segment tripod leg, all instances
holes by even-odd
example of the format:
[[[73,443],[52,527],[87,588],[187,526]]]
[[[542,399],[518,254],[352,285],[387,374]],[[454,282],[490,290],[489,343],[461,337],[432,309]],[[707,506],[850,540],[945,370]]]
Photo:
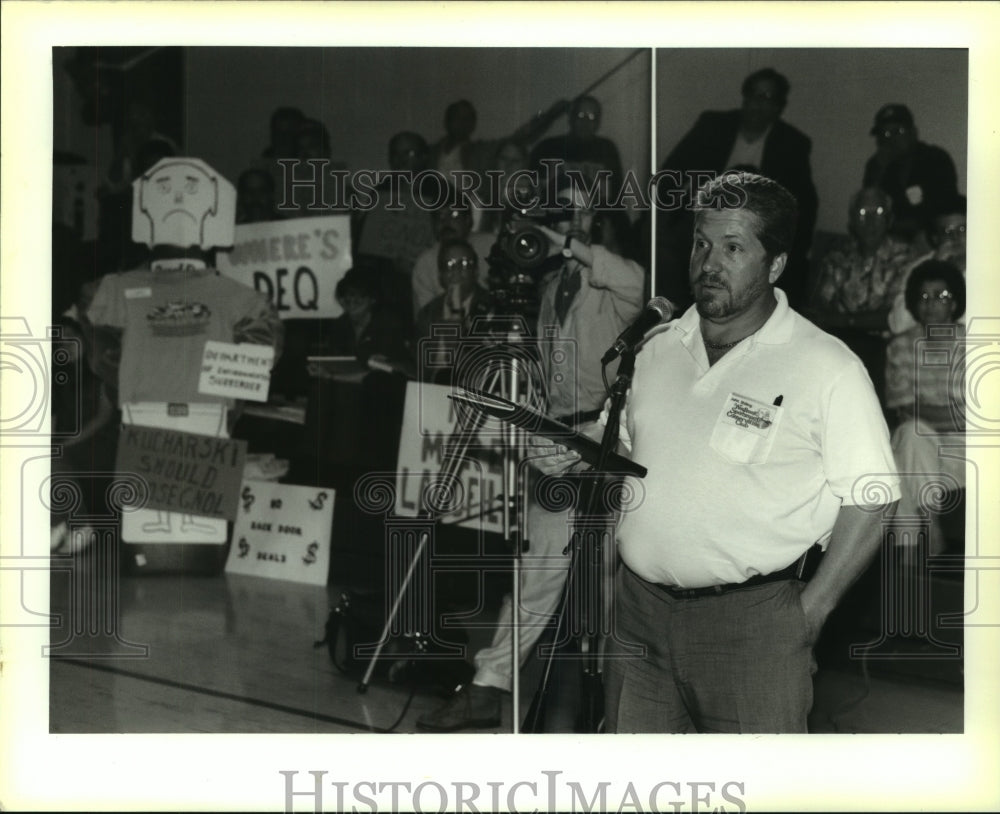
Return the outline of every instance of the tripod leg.
[[[405,593],[412,578],[429,538],[429,533],[425,530],[421,535],[419,544],[394,600],[378,643],[363,677],[357,688],[358,692],[363,694],[367,691],[368,685],[384,646],[388,640],[389,634]]]
[[[522,732],[532,734],[544,733],[547,698],[551,682],[557,645],[563,638],[570,593],[577,562],[577,550],[575,545],[571,552],[571,559],[557,614],[557,622],[552,645],[545,660],[542,676],[521,727]]]

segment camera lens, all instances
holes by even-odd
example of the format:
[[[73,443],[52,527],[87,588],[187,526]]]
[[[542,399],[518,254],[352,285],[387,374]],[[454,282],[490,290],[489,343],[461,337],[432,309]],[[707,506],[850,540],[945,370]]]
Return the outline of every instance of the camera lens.
[[[512,235],[509,246],[509,250],[515,262],[519,265],[526,268],[532,268],[545,260],[548,254],[548,239],[536,227],[530,226],[519,230]]]

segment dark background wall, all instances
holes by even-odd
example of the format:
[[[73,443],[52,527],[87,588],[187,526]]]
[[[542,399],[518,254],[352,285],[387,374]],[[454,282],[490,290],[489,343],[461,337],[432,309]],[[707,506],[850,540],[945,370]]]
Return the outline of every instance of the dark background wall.
[[[269,115],[279,105],[294,105],[324,122],[331,132],[332,152],[352,169],[385,167],[387,139],[397,130],[413,129],[432,141],[442,135],[442,114],[448,102],[467,97],[479,110],[478,138],[500,137],[558,99],[574,96],[630,55],[633,49],[196,47],[179,49],[181,60],[153,53],[131,70],[142,72],[159,60],[166,67],[153,74],[162,87],[162,70],[176,70],[175,87],[183,89],[183,98],[157,92],[162,131],[178,136],[189,153],[201,156],[233,181],[267,144]],[[704,110],[739,106],[741,79],[757,68],[771,66],[788,75],[792,88],[785,118],[813,138],[813,173],[820,196],[819,230],[844,231],[848,199],[860,184],[863,163],[875,147],[869,132],[875,111],[886,102],[902,102],[913,110],[922,139],[948,149],[955,161],[963,191],[967,164],[968,56],[966,49],[669,49],[656,51],[656,165]],[[643,52],[594,91],[604,106],[602,133],[617,142],[625,167],[644,174],[651,167],[651,59]],[[81,119],[81,93],[64,67],[75,49],[54,48],[54,148],[85,155],[100,167],[111,159],[112,143],[110,125],[88,125]],[[566,121],[559,120],[549,133],[563,133]],[[131,82],[129,92],[136,93],[141,83]]]

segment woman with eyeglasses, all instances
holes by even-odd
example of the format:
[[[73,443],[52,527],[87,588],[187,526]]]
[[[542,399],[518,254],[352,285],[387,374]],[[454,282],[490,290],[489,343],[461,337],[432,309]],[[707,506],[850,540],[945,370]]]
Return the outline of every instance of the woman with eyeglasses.
[[[930,553],[940,553],[946,545],[937,514],[950,501],[949,495],[965,487],[965,462],[961,450],[965,423],[964,372],[964,328],[957,320],[964,313],[966,300],[965,280],[959,269],[949,262],[931,259],[919,264],[911,273],[905,289],[905,302],[918,325],[894,338],[888,345],[886,374],[887,392],[886,405],[893,413],[897,425],[892,436],[892,446],[901,477],[903,494],[896,517],[928,514],[930,518]]]
[[[308,480],[294,481],[346,487],[358,472],[393,466],[407,380],[413,377],[412,352],[400,322],[394,313],[383,307],[380,291],[370,269],[355,267],[347,271],[336,286],[334,296],[344,312],[334,319],[311,321],[306,369],[309,379],[305,433]]]
[[[914,259],[912,245],[893,236],[890,232],[893,221],[893,202],[884,190],[866,187],[853,196],[848,211],[848,235],[840,237],[819,260],[811,307],[805,315],[820,327],[845,342],[862,360],[879,395],[884,394],[885,341],[888,336],[888,314],[897,294],[902,288],[906,270]]]

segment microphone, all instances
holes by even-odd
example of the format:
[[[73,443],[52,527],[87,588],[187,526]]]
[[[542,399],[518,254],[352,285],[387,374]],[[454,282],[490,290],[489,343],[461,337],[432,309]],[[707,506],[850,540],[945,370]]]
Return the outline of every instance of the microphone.
[[[676,309],[674,305],[667,299],[663,297],[655,297],[648,302],[645,309],[635,321],[619,335],[614,344],[604,355],[601,361],[602,365],[606,365],[626,352],[634,349],[644,337],[649,330],[662,323],[671,319]]]

